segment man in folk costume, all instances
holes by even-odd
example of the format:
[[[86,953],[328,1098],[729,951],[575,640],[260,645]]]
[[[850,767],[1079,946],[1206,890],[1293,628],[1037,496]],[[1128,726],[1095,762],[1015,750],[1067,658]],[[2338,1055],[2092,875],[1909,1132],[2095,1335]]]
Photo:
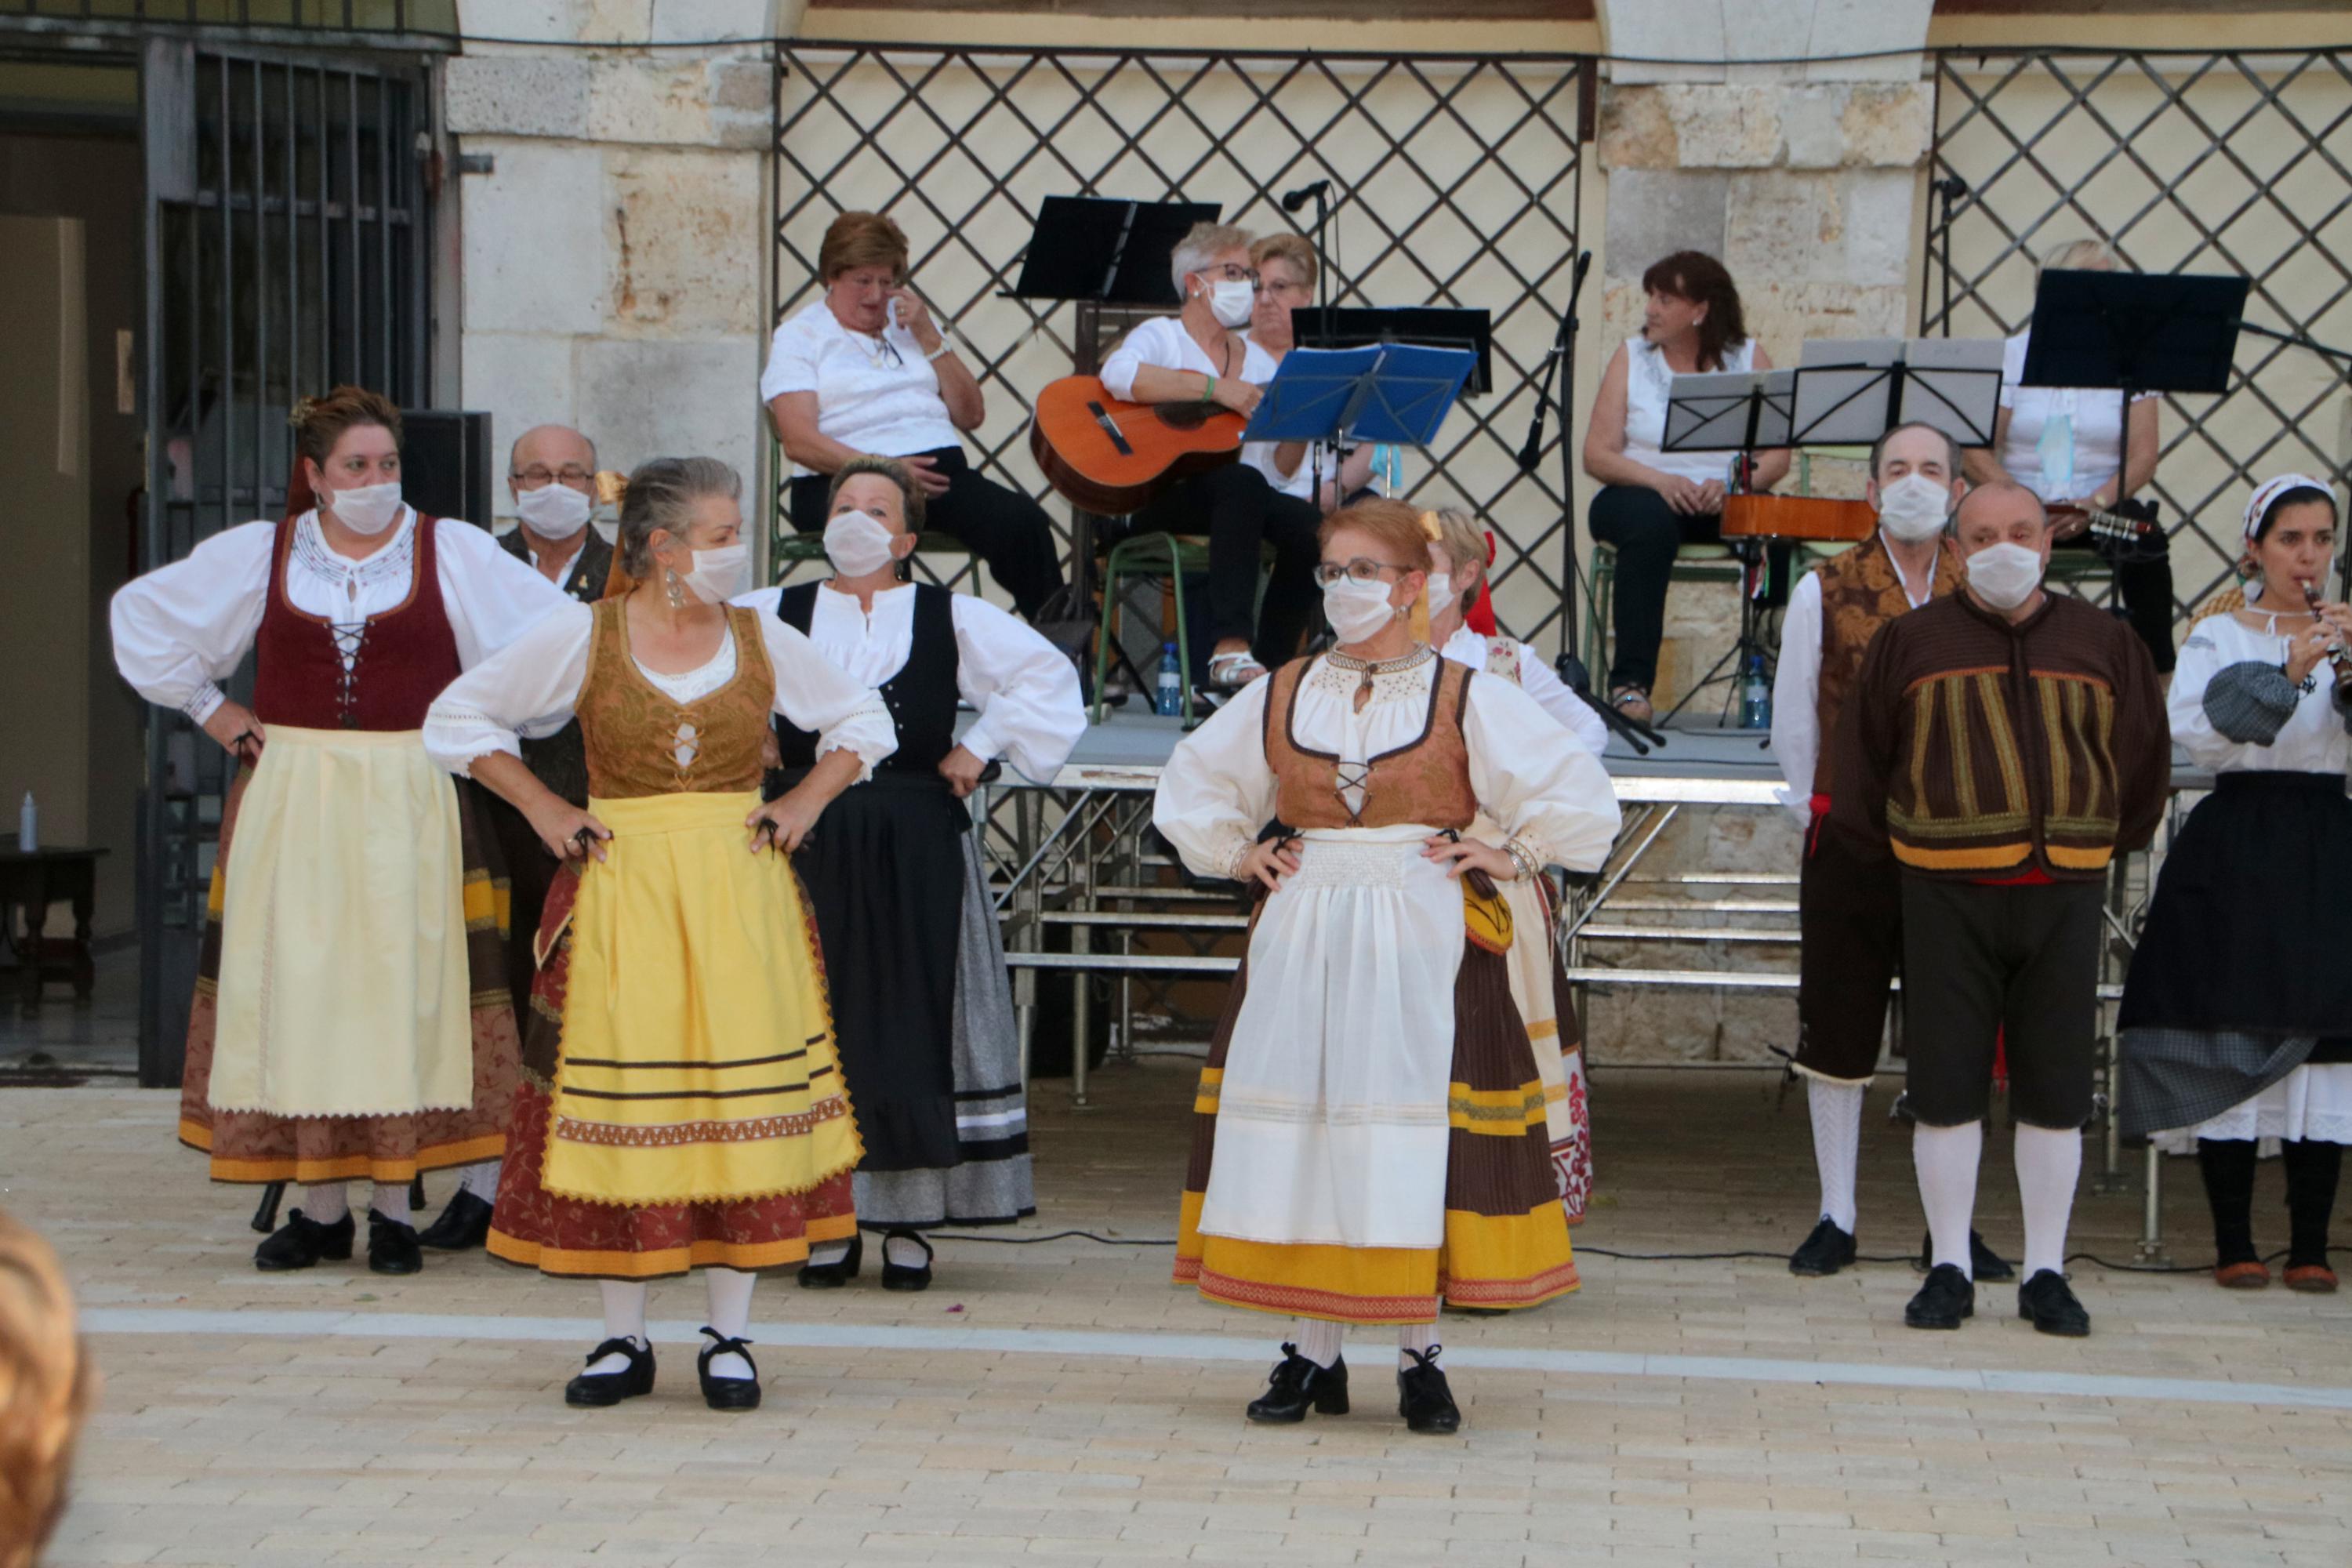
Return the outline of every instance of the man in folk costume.
[[[1789,1259],[1792,1274],[1833,1275],[1856,1258],[1856,1166],[1864,1100],[1878,1060],[1901,944],[1900,879],[1894,860],[1861,857],[1840,837],[1819,830],[1830,809],[1829,757],[1824,745],[1872,638],[1894,618],[1958,590],[1964,571],[1944,541],[1948,514],[1964,490],[1958,444],[1937,427],[1915,421],[1885,433],[1873,447],[1864,496],[1880,520],[1876,535],[1822,563],[1797,584],[1784,616],[1773,700],[1772,749],[1788,784],[1781,800],[1806,827],[1800,888],[1801,963],[1798,1047],[1790,1067],[1806,1080],[1820,1190],[1818,1224]],[[2007,1279],[2011,1267],[1972,1235],[1975,1277]]]
[[[1325,519],[1316,574],[1339,647],[1258,679],[1176,748],[1158,786],[1153,821],[1192,871],[1265,888],[1202,1080],[1175,1273],[1210,1300],[1299,1321],[1250,1419],[1284,1424],[1349,1409],[1341,1337],[1349,1322],[1399,1329],[1399,1412],[1414,1432],[1451,1432],[1461,1422],[1431,1331],[1442,1300],[1486,1310],[1531,1307],[1578,1287],[1566,1222],[1551,1172],[1541,1079],[1507,977],[1513,923],[1494,882],[1534,876],[1544,864],[1597,868],[1620,825],[1614,795],[1598,761],[1515,686],[1438,658],[1425,644],[1429,534],[1416,508],[1375,500]],[[1497,846],[1470,833],[1481,810],[1511,836]]]
[[[604,592],[614,551],[590,521],[598,495],[595,446],[578,430],[545,424],[524,432],[511,446],[508,486],[519,523],[499,541],[509,554],[527,563],[575,603],[593,603]],[[536,967],[534,953],[539,921],[558,865],[519,811],[483,792],[510,888],[506,970],[518,1021],[526,1015]],[[418,1236],[423,1246],[441,1250],[467,1250],[484,1245],[499,1180],[498,1160],[468,1165],[439,1217]],[[585,806],[587,765],[576,721],[551,736],[522,742],[523,760],[541,782],[573,805]]]
[[[1974,1311],[1970,1228],[1996,1046],[2005,1042],[2026,1253],[2017,1311],[2042,1333],[2087,1335],[2090,1319],[2063,1278],[2065,1237],[2092,1102],[2105,877],[2115,858],[2149,842],[2168,794],[2170,746],[2163,698],[2147,647],[2128,627],[2088,604],[2042,589],[2053,537],[2041,500],[2021,486],[2000,481],[1969,491],[1949,524],[1967,574],[1963,590],[1894,619],[1870,643],[1832,737],[1831,828],[1868,858],[1891,854],[1900,868],[1909,1100],[1916,1117],[1913,1156],[1931,1237],[1931,1269],[1905,1312],[1912,1328],[1954,1331]]]
[[[302,1205],[254,1254],[261,1270],[297,1269],[351,1257],[355,1234],[344,1184],[373,1180],[368,1263],[377,1273],[411,1274],[422,1267],[407,1193],[416,1173],[498,1158],[518,1068],[516,1028],[502,967],[504,897],[476,793],[435,769],[420,740],[426,708],[439,689],[563,604],[562,594],[469,523],[421,516],[401,500],[399,410],[375,393],[341,386],[295,409],[297,462],[284,520],[232,528],[121,590],[110,611],[118,668],[148,700],[181,709],[247,766],[226,805],[187,1047],[179,1136],[208,1155],[215,1181],[305,1184]],[[218,688],[251,650],[257,660],[253,708],[227,700]]]

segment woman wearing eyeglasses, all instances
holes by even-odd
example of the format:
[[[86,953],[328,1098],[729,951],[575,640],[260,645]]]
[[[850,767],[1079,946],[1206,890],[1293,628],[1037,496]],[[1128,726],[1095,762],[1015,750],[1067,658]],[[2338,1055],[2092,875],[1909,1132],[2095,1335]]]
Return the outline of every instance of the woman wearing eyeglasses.
[[[1567,1226],[1549,1163],[1544,1089],[1507,978],[1513,923],[1496,885],[1532,875],[1542,864],[1597,868],[1612,842],[1620,815],[1601,763],[1514,685],[1439,658],[1423,641],[1433,519],[1396,501],[1370,500],[1338,511],[1322,524],[1317,580],[1339,646],[1255,682],[1177,747],[1157,790],[1154,823],[1195,873],[1259,885],[1263,898],[1202,1079],[1175,1272],[1209,1300],[1299,1320],[1251,1420],[1284,1424],[1349,1408],[1341,1337],[1349,1323],[1399,1329],[1399,1411],[1413,1432],[1452,1432],[1461,1421],[1430,1333],[1442,1300],[1486,1310],[1530,1307],[1578,1288]],[[1482,808],[1509,836],[1497,846],[1466,834]]]
[[[1136,531],[1206,533],[1210,541],[1209,605],[1213,643],[1206,681],[1213,691],[1236,692],[1296,653],[1313,619],[1318,509],[1308,500],[1278,492],[1258,468],[1240,461],[1213,469],[1163,491],[1129,520]],[[1255,308],[1259,279],[1251,261],[1252,236],[1236,226],[1202,224],[1190,230],[1171,252],[1171,271],[1183,304],[1181,313],[1139,323],[1104,363],[1100,379],[1112,396],[1128,402],[1212,404],[1247,416],[1255,411],[1276,362],[1244,334]],[[1255,601],[1261,547],[1270,542],[1276,554],[1262,608]]]

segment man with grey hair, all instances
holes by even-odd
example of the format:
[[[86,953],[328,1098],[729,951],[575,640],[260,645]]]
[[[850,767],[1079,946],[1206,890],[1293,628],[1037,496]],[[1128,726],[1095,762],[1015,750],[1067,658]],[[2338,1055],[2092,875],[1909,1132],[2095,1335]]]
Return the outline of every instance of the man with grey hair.
[[[611,561],[611,548],[590,524],[595,500],[596,451],[592,440],[577,430],[556,425],[541,425],[524,432],[511,447],[508,484],[519,525],[501,541],[509,552],[530,563],[577,601],[591,602],[601,595]]]
[[[1909,1101],[1915,1115],[1914,1163],[1931,1235],[1931,1269],[1905,1312],[1909,1327],[1955,1331],[1975,1310],[1970,1230],[1996,1049],[2005,1045],[2026,1250],[2017,1311],[2041,1332],[2082,1337],[2090,1319],[2064,1279],[2065,1238],[2092,1101],[2105,876],[2115,858],[2149,842],[2168,796],[2170,747],[2163,699],[2149,654],[2127,626],[2084,602],[2042,589],[2053,531],[2040,500],[2021,485],[1998,481],[1971,490],[1954,511],[1950,530],[1967,577],[1962,590],[1893,620],[1870,642],[1832,742],[1830,828],[1864,858],[1893,858],[1900,878]]]

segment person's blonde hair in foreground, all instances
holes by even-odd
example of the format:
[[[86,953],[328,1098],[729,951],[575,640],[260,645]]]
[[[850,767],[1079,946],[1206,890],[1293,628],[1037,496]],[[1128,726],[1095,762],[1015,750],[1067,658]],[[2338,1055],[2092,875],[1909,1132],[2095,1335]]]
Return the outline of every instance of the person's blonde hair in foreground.
[[[96,1376],[78,1338],[72,1298],[53,1252],[38,1236],[0,1211],[0,1568],[30,1568],[63,1512],[73,1447],[94,1393]]]

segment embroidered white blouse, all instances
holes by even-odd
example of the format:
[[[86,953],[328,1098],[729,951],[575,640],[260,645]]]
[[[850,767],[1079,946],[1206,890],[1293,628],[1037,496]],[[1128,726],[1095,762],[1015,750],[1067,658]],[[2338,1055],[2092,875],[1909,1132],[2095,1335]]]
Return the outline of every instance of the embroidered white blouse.
[[[980,713],[960,742],[984,763],[1000,757],[1032,782],[1048,783],[1063,765],[1087,725],[1076,666],[1030,626],[1005,611],[969,595],[954,594],[950,605],[957,646],[959,694]],[[856,595],[835,591],[827,584],[816,592],[808,637],[817,652],[865,688],[879,688],[904,668],[911,652],[916,588],[908,584],[875,594],[870,614],[861,610]],[[773,620],[781,589],[762,588],[733,601]]]
[[[225,700],[216,683],[232,674],[255,642],[267,602],[277,524],[264,521],[232,528],[201,543],[187,558],[143,574],[116,593],[110,614],[117,666],[124,679],[151,702],[180,709],[200,724]],[[442,518],[434,524],[438,584],[462,668],[476,666],[568,599],[557,586],[499,544],[490,533],[467,522]],[[362,560],[342,557],[327,546],[314,510],[298,518],[286,571],[286,593],[294,608],[345,628],[397,607],[407,595],[415,561],[417,513],[406,508],[384,545]]]
[[[2290,644],[2285,634],[2249,628],[2235,615],[2221,614],[2198,621],[2183,643],[2168,699],[2168,714],[2174,741],[2199,766],[2219,773],[2237,771],[2292,771],[2344,775],[2352,771],[2352,740],[2334,705],[2332,671],[2324,660],[2298,690],[2296,707],[2270,745],[2233,742],[2219,732],[2206,712],[2204,696],[2213,678],[2229,666],[2248,661],[2284,667]],[[2311,623],[2296,619],[2286,624],[2299,630]]]

